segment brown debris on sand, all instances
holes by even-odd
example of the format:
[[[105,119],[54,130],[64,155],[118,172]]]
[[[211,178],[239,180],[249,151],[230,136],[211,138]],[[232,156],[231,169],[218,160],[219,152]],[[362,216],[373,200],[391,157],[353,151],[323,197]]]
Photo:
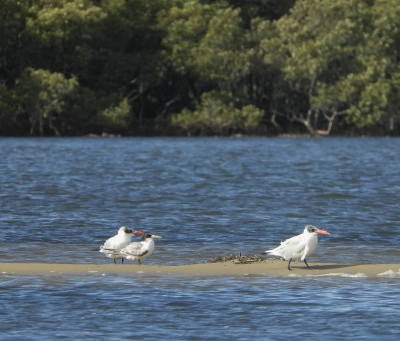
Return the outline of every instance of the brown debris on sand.
[[[220,263],[231,262],[237,264],[248,264],[255,263],[264,262],[267,260],[266,259],[256,255],[252,256],[242,256],[240,252],[239,254],[231,254],[227,257],[216,257],[212,260],[208,260],[207,263]]]

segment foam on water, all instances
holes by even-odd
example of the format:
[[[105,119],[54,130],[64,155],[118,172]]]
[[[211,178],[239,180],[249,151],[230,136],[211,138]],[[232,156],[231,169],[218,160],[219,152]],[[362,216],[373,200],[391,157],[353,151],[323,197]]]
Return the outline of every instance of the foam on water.
[[[400,270],[399,268],[399,272],[394,272],[393,270],[389,270],[385,272],[379,274],[376,276],[383,277],[393,277],[400,276]]]
[[[335,277],[340,277],[357,278],[363,278],[368,277],[366,274],[362,273],[351,274],[345,273],[328,273],[328,274],[310,275],[307,276],[324,277],[330,277],[328,276]]]
[[[295,277],[293,278],[302,277],[316,278],[323,277],[338,277],[357,278],[363,278],[368,277],[366,274],[362,273],[351,274],[347,273],[329,273],[325,274],[309,274],[305,275],[291,274],[286,277]]]

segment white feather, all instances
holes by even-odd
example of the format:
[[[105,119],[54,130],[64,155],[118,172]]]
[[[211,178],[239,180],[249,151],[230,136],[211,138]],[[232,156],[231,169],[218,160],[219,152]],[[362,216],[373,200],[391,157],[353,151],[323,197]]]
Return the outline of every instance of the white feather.
[[[133,232],[131,233],[126,233],[125,231],[126,227],[122,226],[119,230],[117,235],[114,236],[106,240],[104,244],[100,248],[100,252],[104,253],[108,258],[121,258],[124,256],[119,255],[118,252],[120,250],[126,246],[130,243],[133,236]]]
[[[276,256],[284,258],[286,260],[295,259],[299,259],[303,260],[307,257],[313,254],[317,246],[318,242],[318,238],[317,234],[313,233],[309,233],[307,229],[309,225],[307,225],[302,234],[293,237],[286,240],[280,244],[277,248],[270,250],[265,251],[265,253]]]

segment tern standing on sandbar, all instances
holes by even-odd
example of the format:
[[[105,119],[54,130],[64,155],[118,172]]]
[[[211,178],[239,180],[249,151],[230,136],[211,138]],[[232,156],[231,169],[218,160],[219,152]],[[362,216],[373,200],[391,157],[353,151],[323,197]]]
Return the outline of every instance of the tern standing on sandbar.
[[[290,264],[293,259],[301,259],[306,264],[307,268],[311,270],[311,269],[307,263],[306,258],[314,253],[318,243],[318,235],[329,235],[328,231],[321,230],[316,227],[312,225],[306,225],[304,230],[302,234],[293,237],[281,243],[281,245],[274,249],[265,251],[264,254],[272,255],[281,257],[289,261],[288,266],[288,270],[293,270],[290,268]]]
[[[133,231],[132,229],[122,226],[119,230],[117,235],[106,240],[104,244],[100,247],[99,251],[105,254],[109,258],[113,258],[116,265],[116,259],[122,258],[122,265],[124,261],[124,257],[116,252],[127,246],[130,243],[133,236],[144,236],[145,233],[141,231]]]
[[[128,245],[119,251],[117,254],[127,259],[137,261],[140,266],[142,260],[148,257],[154,252],[155,246],[153,238],[162,238],[161,236],[153,235],[145,232],[140,242],[133,242]]]

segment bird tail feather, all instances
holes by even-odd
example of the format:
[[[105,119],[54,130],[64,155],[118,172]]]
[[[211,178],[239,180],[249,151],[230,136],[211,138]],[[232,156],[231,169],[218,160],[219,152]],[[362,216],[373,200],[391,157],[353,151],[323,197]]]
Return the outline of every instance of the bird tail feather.
[[[106,254],[111,255],[119,255],[121,254],[119,250],[115,249],[106,248],[102,247],[101,246],[99,251]]]
[[[278,252],[274,249],[272,250],[268,250],[263,253],[264,254],[272,255],[277,256],[281,257],[279,256],[281,256],[279,252]]]

